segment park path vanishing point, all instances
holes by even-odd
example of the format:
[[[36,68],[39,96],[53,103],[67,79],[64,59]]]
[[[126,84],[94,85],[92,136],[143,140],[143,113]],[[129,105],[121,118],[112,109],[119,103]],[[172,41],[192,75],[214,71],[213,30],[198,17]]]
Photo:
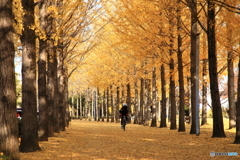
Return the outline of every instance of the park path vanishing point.
[[[150,127],[139,125],[128,124],[126,127],[126,131],[121,130],[119,123],[85,121],[86,120],[72,120],[70,126],[65,131],[55,135],[55,137],[50,137],[48,142],[40,142],[40,144],[42,151],[27,153],[21,153],[21,159],[24,160],[88,160],[146,160],[177,160],[184,159],[188,160],[203,159],[224,159],[228,160],[235,159],[240,159],[240,156],[234,157],[222,156],[214,157],[210,157],[210,151],[219,152],[238,152],[240,155],[240,146],[232,143],[234,140],[235,133],[226,131],[227,138],[211,138],[211,129],[209,126],[201,128],[200,136],[192,135],[189,134],[189,124],[186,132],[177,132],[177,130],[169,130],[169,128],[164,128]]]

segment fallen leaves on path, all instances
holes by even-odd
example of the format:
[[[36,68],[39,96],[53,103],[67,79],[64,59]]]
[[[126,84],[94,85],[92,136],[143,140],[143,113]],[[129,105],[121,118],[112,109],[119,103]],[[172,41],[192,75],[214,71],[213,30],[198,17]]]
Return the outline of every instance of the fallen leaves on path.
[[[27,153],[21,153],[20,155],[22,160],[91,160],[138,160],[168,160],[175,159],[179,160],[184,159],[188,160],[197,159],[205,160],[210,159],[224,159],[229,160],[236,159],[240,159],[240,156],[235,157],[223,156],[210,157],[210,151],[219,152],[238,152],[240,155],[240,145],[232,144],[235,137],[235,129],[225,131],[227,136],[226,138],[211,138],[212,134],[211,125],[201,126],[201,132],[199,136],[189,134],[190,125],[186,125],[187,132],[177,132],[177,130],[171,130],[167,128],[148,127],[140,125],[127,124],[126,131],[121,130],[119,123],[85,121],[73,120],[68,128],[63,132],[54,135],[56,137],[50,137],[48,142],[40,142],[40,144],[42,151]]]

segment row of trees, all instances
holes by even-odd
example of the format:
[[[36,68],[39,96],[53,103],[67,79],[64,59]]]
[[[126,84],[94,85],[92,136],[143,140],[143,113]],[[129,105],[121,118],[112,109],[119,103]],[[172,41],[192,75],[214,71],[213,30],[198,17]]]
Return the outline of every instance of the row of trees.
[[[154,89],[150,86],[154,85],[154,82],[149,79],[140,81],[141,85],[136,83],[132,89],[130,84],[120,86],[122,87],[111,86],[101,93],[100,93],[99,89],[94,89],[92,90],[88,89],[83,93],[75,93],[74,96],[70,97],[69,102],[71,113],[70,112],[71,117],[79,119],[86,119],[90,120],[112,122],[119,122],[119,111],[122,106],[122,104],[127,102],[129,106],[130,117],[135,119],[132,123],[130,118],[129,123],[137,124],[141,124],[148,127],[151,119],[151,127],[157,127],[157,121],[160,121],[159,116],[161,119],[161,123],[160,128],[167,127],[167,116],[170,122],[171,111],[168,107],[169,99],[164,102],[160,102],[157,98]],[[134,91],[134,97],[130,97],[132,96],[131,90],[135,90]],[[185,131],[185,128],[179,127],[179,131],[181,130]],[[155,101],[155,104],[153,106],[153,102],[152,97]],[[184,114],[189,110],[186,108],[185,112],[182,113]],[[204,116],[205,121],[207,116]],[[151,82],[152,84],[148,83]]]
[[[38,1],[30,0],[4,0],[0,2],[0,34],[1,38],[0,47],[0,75],[1,91],[0,95],[1,99],[0,106],[0,152],[9,159],[16,160],[20,159],[19,154],[19,150],[22,152],[32,152],[40,149],[39,145],[39,141],[47,141],[49,137],[54,136],[54,133],[58,133],[65,130],[68,125],[68,110],[67,106],[68,86],[68,79],[73,71],[80,65],[83,58],[98,42],[93,40],[93,31],[90,26],[94,22],[101,12],[97,6],[98,2],[93,0],[85,1],[78,0],[69,2],[65,0],[42,0]],[[22,107],[21,132],[20,143],[19,141],[18,128],[16,114],[16,84],[14,66],[14,56],[22,57]],[[37,110],[39,110],[39,119],[37,116]]]
[[[208,105],[207,98],[207,89],[210,89],[211,99],[210,105],[213,113],[213,132],[212,137],[225,137],[221,103],[221,96],[227,95],[229,105],[229,128],[236,127],[236,138],[234,143],[239,143],[239,121],[236,125],[236,107],[239,111],[239,105],[235,106],[235,102],[238,101],[239,93],[235,88],[240,88],[236,85],[238,76],[236,75],[237,63],[239,63],[239,7],[237,1],[231,0],[223,1],[213,0],[199,1],[195,0],[157,1],[148,1],[134,0],[130,2],[125,0],[117,1],[103,1],[104,16],[97,23],[97,25],[109,22],[101,31],[101,37],[102,42],[92,53],[85,62],[88,64],[80,69],[79,72],[88,71],[82,77],[82,81],[88,82],[87,87],[92,86],[99,89],[102,96],[112,85],[116,88],[126,85],[134,86],[140,82],[139,86],[149,84],[155,81],[151,76],[156,74],[149,74],[156,70],[160,83],[157,83],[158,97],[162,102],[162,106],[164,111],[165,101],[168,96],[170,100],[171,116],[171,129],[177,129],[176,118],[177,106],[179,113],[179,130],[184,132],[184,110],[186,95],[190,94],[189,100],[191,111],[191,134],[200,134],[198,108],[201,101],[205,113]],[[219,89],[221,81],[226,77],[228,78],[227,86],[224,91]],[[141,105],[147,106],[146,101],[142,101],[140,92],[139,112],[142,113]],[[151,96],[155,98],[156,90],[152,83],[152,89]],[[155,107],[156,99],[152,98],[153,109]],[[131,97],[135,97],[133,88],[131,92]],[[70,80],[70,83],[82,85]],[[76,91],[72,87],[71,91]],[[199,96],[201,88],[201,98]]]
[[[141,86],[139,92],[139,111],[140,115],[139,122],[144,124],[144,107],[151,103],[154,111],[156,107],[156,95],[162,102],[162,117],[165,117],[164,107],[166,103],[166,98],[169,97],[171,112],[171,129],[176,129],[176,120],[177,104],[175,100],[179,99],[179,131],[184,131],[184,119],[185,89],[189,86],[192,118],[190,134],[199,134],[198,118],[199,90],[199,81],[202,85],[203,97],[208,86],[210,86],[213,115],[213,137],[225,137],[220,99],[219,84],[219,79],[227,67],[230,118],[231,122],[235,122],[234,100],[240,101],[240,90],[235,94],[234,89],[234,62],[239,62],[239,9],[237,0],[207,0],[203,1],[191,0],[157,0],[153,1],[137,0],[128,1],[124,0],[90,0],[86,1],[76,0],[70,2],[66,0],[42,0],[38,1],[30,0],[3,0],[0,4],[0,34],[1,38],[0,47],[0,111],[0,151],[12,159],[19,159],[19,146],[16,116],[16,86],[14,70],[14,52],[18,50],[22,57],[22,124],[20,148],[20,152],[29,152],[39,150],[39,140],[46,140],[56,132],[64,131],[67,124],[68,109],[67,104],[68,90],[75,91],[85,86],[99,88],[99,92],[106,95],[108,90],[113,87],[118,88],[126,85],[128,97],[125,101],[130,105],[132,96],[131,87],[137,85]],[[238,102],[237,109],[236,138],[235,143],[239,143],[240,139],[240,107]],[[202,77],[199,77],[199,61],[202,61],[203,68]],[[191,85],[185,85],[187,77]],[[39,121],[37,117],[37,105],[39,109]],[[156,83],[156,78],[161,79],[161,83]],[[209,77],[206,76],[206,72],[209,68]],[[142,98],[146,93],[147,101]],[[236,124],[230,122],[230,128]],[[161,121],[163,127],[166,119]],[[88,57],[83,57],[88,53]],[[119,95],[117,90],[115,95]],[[117,104],[121,103],[117,99]],[[154,117],[152,122],[156,121]]]

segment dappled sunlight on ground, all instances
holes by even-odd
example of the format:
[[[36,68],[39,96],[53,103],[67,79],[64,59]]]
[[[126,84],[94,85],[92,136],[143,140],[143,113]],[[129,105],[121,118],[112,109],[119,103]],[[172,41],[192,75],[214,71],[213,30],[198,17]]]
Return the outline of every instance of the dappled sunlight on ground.
[[[210,154],[211,151],[218,152],[238,152],[240,155],[240,146],[233,143],[235,136],[235,129],[230,130],[226,129],[227,138],[211,138],[212,134],[211,119],[209,121],[209,125],[201,126],[200,132],[201,132],[199,136],[189,134],[190,125],[186,123],[186,132],[177,132],[177,130],[170,130],[168,126],[167,128],[150,127],[139,125],[128,124],[126,127],[126,131],[120,130],[120,123],[102,122],[97,122],[81,120],[73,120],[69,128],[67,128],[65,132],[55,134],[55,137],[50,137],[48,142],[40,142],[40,144],[42,151],[27,153],[21,153],[21,160],[44,160],[42,159],[56,160],[64,159],[69,160],[123,160],[127,159],[136,160],[141,159],[141,160],[188,159],[211,159]],[[214,157],[214,159],[240,159],[240,156],[237,157],[220,156]]]

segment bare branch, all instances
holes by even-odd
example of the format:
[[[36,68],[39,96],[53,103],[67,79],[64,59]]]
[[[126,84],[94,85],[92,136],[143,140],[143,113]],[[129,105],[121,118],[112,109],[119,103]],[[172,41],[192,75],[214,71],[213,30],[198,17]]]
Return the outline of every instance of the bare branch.
[[[226,3],[225,4],[225,0],[224,2],[218,0],[214,0],[216,3],[218,5],[222,7],[223,7],[229,11],[239,14],[240,14],[240,8],[232,6]]]

